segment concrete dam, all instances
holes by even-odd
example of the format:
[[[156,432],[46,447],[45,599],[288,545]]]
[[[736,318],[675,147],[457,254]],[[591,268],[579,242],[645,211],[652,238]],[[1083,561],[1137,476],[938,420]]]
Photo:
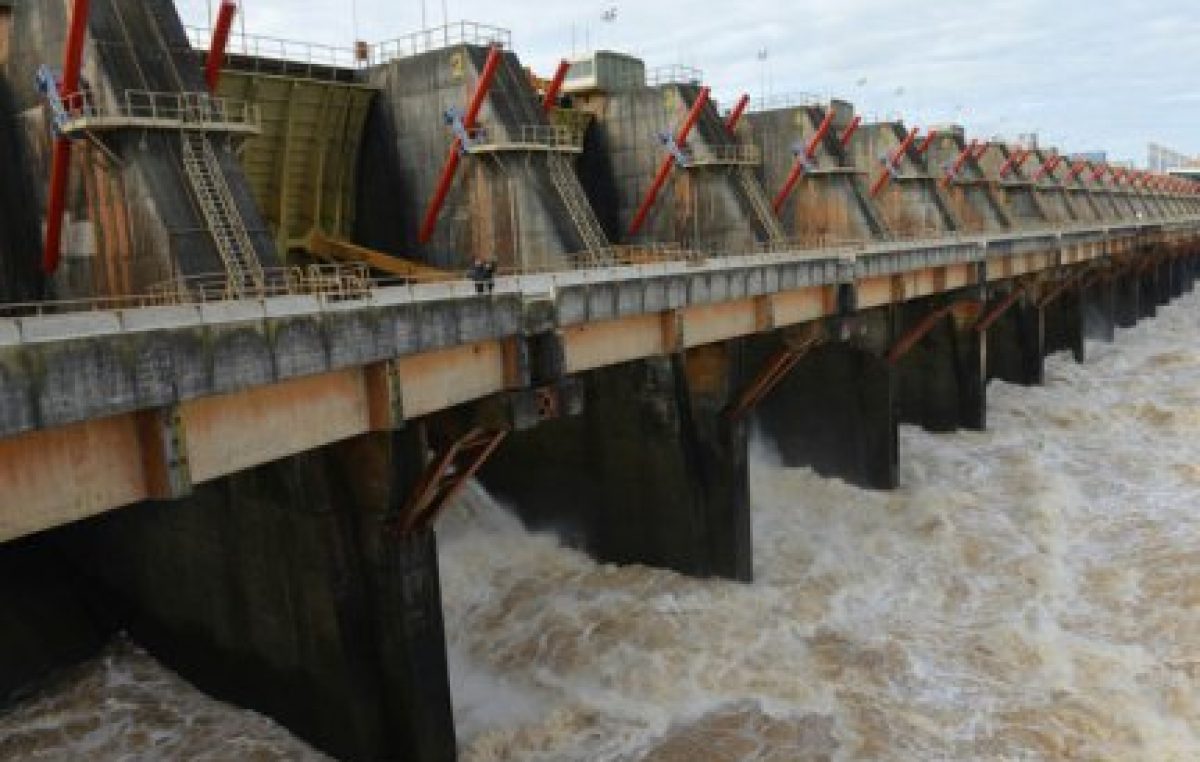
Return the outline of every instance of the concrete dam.
[[[437,522],[475,482],[512,508],[527,529],[550,532],[599,561],[752,585],[755,575],[748,443],[758,435],[791,467],[881,492],[899,486],[902,423],[933,432],[986,430],[990,381],[1033,387],[1044,383],[1046,357],[1065,351],[1082,363],[1090,341],[1107,341],[1193,289],[1200,252],[1200,185],[1079,157],[1055,148],[970,137],[961,126],[869,122],[846,100],[716,103],[700,72],[601,50],[540,73],[525,68],[507,30],[466,21],[347,51],[231,33],[236,4],[225,0],[213,30],[186,29],[171,0],[0,1],[0,153],[7,171],[0,187],[0,690],[0,708],[23,699],[98,652],[120,631],[207,694],[266,715],[327,754],[346,759],[455,760],[457,753],[438,562]]]

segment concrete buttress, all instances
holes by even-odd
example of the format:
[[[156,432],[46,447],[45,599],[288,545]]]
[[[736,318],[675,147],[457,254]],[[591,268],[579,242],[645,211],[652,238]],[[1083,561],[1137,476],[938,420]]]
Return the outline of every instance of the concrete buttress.
[[[94,591],[139,644],[207,693],[269,715],[321,749],[342,759],[453,760],[456,748],[447,672],[435,535],[430,530],[401,538],[386,531],[385,524],[424,461],[415,429],[371,434],[197,487],[193,496],[175,503],[147,503],[65,530],[65,540],[97,580]]]
[[[824,476],[841,478],[852,484],[872,489],[891,489],[898,485],[897,464],[896,370],[881,356],[889,334],[887,312],[878,310],[863,315],[860,321],[832,326],[830,331],[834,339],[811,350],[760,405],[754,417],[758,430],[777,450],[785,467],[810,467]]]
[[[1033,299],[1026,293],[989,328],[986,339],[987,369],[989,379],[999,379],[1012,384],[1031,386],[1042,384],[1044,377],[1043,368],[1045,341],[1041,328],[1040,312]],[[1001,292],[989,303],[988,310],[1008,295]],[[1011,283],[1009,288],[1018,287]]]
[[[741,347],[731,342],[590,372],[584,377],[585,405],[582,415],[548,422],[531,431],[515,432],[483,471],[483,483],[514,508],[530,528],[552,530],[604,562],[646,564],[694,576],[751,581],[752,566],[745,424],[724,414],[737,384]]]

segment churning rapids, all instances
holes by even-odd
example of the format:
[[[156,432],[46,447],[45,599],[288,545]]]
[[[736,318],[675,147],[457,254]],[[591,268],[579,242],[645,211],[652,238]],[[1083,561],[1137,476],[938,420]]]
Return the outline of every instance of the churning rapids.
[[[990,432],[933,435],[907,427],[902,434],[902,489],[892,494],[867,493],[807,472],[775,467],[769,453],[756,452],[752,473],[757,582],[751,586],[691,580],[667,572],[599,565],[547,537],[531,535],[476,493],[440,527],[443,587],[456,713],[464,760],[642,760],[690,762],[828,760],[1200,760],[1200,296],[1191,295],[1121,337],[1115,346],[1092,345],[1084,367],[1061,355],[1049,360],[1045,388],[991,387]],[[118,643],[73,682],[0,718],[0,757],[70,759],[320,759],[317,754],[259,716],[207,700],[129,644]]]

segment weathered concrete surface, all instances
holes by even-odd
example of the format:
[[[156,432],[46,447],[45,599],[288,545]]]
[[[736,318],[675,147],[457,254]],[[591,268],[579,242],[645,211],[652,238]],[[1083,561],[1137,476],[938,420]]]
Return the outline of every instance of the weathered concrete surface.
[[[552,179],[546,152],[507,151],[463,157],[431,242],[420,245],[417,235],[453,138],[443,116],[452,107],[464,111],[489,51],[478,45],[458,45],[387,63],[369,71],[368,81],[383,88],[368,117],[359,167],[357,241],[376,249],[416,259],[461,273],[476,257],[496,258],[501,268],[560,266],[568,256],[586,248]],[[523,128],[551,126],[515,54],[506,50],[478,121],[492,143],[521,143]]]
[[[77,169],[83,177],[69,196],[69,225],[65,236],[63,268],[53,281],[59,296],[90,296],[100,293],[141,293],[177,275],[211,275],[225,270],[183,170],[179,133],[149,130],[117,133],[105,137],[105,144],[118,163],[77,145]],[[127,89],[163,93],[206,92],[202,74],[172,0],[95,0],[91,5],[88,44],[85,51],[83,78],[97,98],[107,101],[123,101]],[[66,2],[25,2],[15,8],[11,71],[26,73],[12,84],[33,152],[30,170],[39,178],[48,177],[48,133],[41,100],[34,87],[32,74],[41,63],[61,61],[66,29]],[[226,137],[211,136],[221,170],[263,266],[275,265],[274,245]]]
[[[1118,327],[1125,328],[1133,327],[1141,317],[1142,309],[1140,305],[1141,297],[1140,277],[1126,268],[1122,268],[1113,277],[1113,284],[1115,292],[1115,321]]]
[[[929,150],[927,159],[930,171],[937,176],[950,206],[963,231],[968,232],[1000,231],[1010,229],[1012,225],[1003,205],[974,155],[974,151],[964,155],[969,146],[962,127],[941,127]],[[957,165],[959,170],[948,183],[944,182]]]
[[[0,435],[9,435],[185,401],[397,358],[517,335],[521,330],[521,304],[518,298],[497,296],[491,299],[450,299],[393,304],[375,302],[355,310],[353,301],[323,307],[313,296],[193,307],[152,308],[103,318],[86,313],[20,321],[25,342],[0,346]]]
[[[1093,281],[1082,290],[1083,332],[1086,339],[1110,343],[1115,340],[1117,321],[1117,288],[1109,269],[1100,279]]]
[[[991,142],[987,151],[979,160],[980,167],[984,174],[992,183],[1001,200],[1013,228],[1024,229],[1041,227],[1051,220],[1031,179],[1030,159],[1020,162],[1020,150],[1001,143]]]
[[[1045,353],[1045,346],[1039,311],[1032,296],[1025,294],[987,331],[987,370],[989,379],[997,378],[1012,384],[1030,386],[1042,384],[1044,378],[1043,364]],[[995,294],[986,309],[991,309],[1007,296],[1006,290]]]
[[[325,751],[344,759],[454,760],[455,742],[448,683],[435,542],[432,532],[402,539],[387,534],[383,524],[404,498],[423,460],[412,434],[380,434],[360,438],[200,487],[192,498],[170,504],[148,503],[63,530],[64,544],[96,579],[95,598],[152,654],[207,693],[265,713]]]
[[[793,192],[779,212],[780,221],[790,240],[812,243],[879,239],[885,233],[883,221],[867,196],[865,172],[855,166],[851,157],[842,146],[841,139],[854,117],[852,105],[836,101],[828,106],[835,113],[831,126],[824,139],[817,144],[816,153]],[[811,105],[751,112],[742,119],[748,138],[763,153],[760,173],[768,198],[774,199],[783,187],[796,161],[796,150],[807,148],[829,111],[825,108]]]
[[[1040,309],[1041,330],[1043,338],[1043,350],[1047,355],[1061,351],[1069,351],[1078,363],[1086,359],[1085,302],[1084,297],[1079,288],[1073,286]]]
[[[43,285],[39,256],[41,237],[37,190],[38,184],[33,176],[24,137],[15,120],[15,107],[9,81],[0,60],[0,166],[5,167],[0,179],[0,302],[31,302],[41,296]],[[8,33],[0,18],[0,34]],[[9,9],[0,9],[1,15]]]
[[[583,184],[600,216],[610,240],[636,244],[671,243],[706,252],[751,251],[766,238],[765,231],[753,214],[736,178],[736,166],[698,166],[687,170],[676,166],[639,234],[631,237],[628,230],[662,160],[670,154],[655,135],[676,132],[699,95],[699,86],[690,84],[666,84],[652,87],[634,87],[608,93],[576,97],[575,106],[596,116],[584,152],[604,157],[584,164]],[[736,145],[711,101],[704,109],[687,143],[698,152]]]
[[[890,334],[887,311],[878,311],[846,323],[834,321],[827,331],[832,340],[809,352],[759,407],[754,418],[757,429],[777,451],[784,465],[791,467],[811,467],[820,474],[871,489],[892,489],[898,484],[897,395],[895,370],[880,357]],[[778,347],[778,338],[764,340],[751,355],[763,358]]]
[[[18,509],[0,514],[0,536],[10,539],[141,500],[186,494],[188,483],[198,484],[405,420],[488,398],[510,406],[513,418],[530,390],[531,335],[554,336],[564,376],[665,355],[864,310],[886,307],[978,286],[985,275],[993,283],[1051,272],[1063,261],[1075,266],[1132,253],[1134,244],[1178,246],[1179,235],[1134,237],[1135,224],[1126,231],[1040,231],[996,238],[952,238],[931,242],[867,244],[851,259],[795,252],[619,267],[499,281],[501,292],[480,299],[469,282],[382,289],[348,300],[295,297],[205,305],[0,320],[4,440],[0,440],[0,469],[17,476]],[[177,465],[186,460],[191,479]]]
[[[697,576],[750,581],[753,576],[745,425],[724,415],[739,376],[740,350],[735,342],[670,357],[625,364],[584,375],[585,403],[581,417],[551,421],[532,431],[514,433],[482,473],[483,482],[534,530],[551,530],[605,562],[646,564]]]
[[[976,311],[964,314],[957,302],[970,302],[970,295],[965,292],[904,303],[896,307],[892,313],[891,341],[894,346],[906,333],[919,327],[930,314],[949,307],[956,310],[942,318],[926,336],[896,363],[898,413],[902,422],[917,425],[934,432],[948,432],[963,428],[982,430],[986,424],[986,362],[984,337],[972,327]]]
[[[963,223],[959,221],[938,184],[938,176],[932,172],[925,156],[920,155],[915,144],[895,161],[895,175],[872,200],[887,230],[895,236],[904,237],[930,235],[963,229]],[[868,189],[883,172],[883,162],[896,154],[909,131],[897,121],[866,125],[859,129],[851,141],[849,150],[855,166],[866,174]]]

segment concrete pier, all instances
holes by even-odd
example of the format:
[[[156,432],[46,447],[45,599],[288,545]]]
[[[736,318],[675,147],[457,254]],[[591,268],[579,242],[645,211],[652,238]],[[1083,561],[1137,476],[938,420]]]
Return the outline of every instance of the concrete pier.
[[[479,86],[490,50],[483,37],[505,38],[507,30],[480,28],[478,37],[455,35],[442,46],[440,38],[412,43],[415,50],[401,45],[366,75],[381,91],[368,117],[358,180],[357,241],[374,249],[418,260],[459,274],[476,258],[494,259],[502,269],[565,266],[605,242],[576,175],[575,162],[582,149],[582,133],[551,122],[515,53],[507,50],[501,53],[492,85],[486,90],[471,145],[464,154],[429,242],[418,240],[423,219],[446,165],[451,132],[446,122],[447,109],[456,109],[460,117]]]
[[[1116,325],[1122,328],[1134,327],[1142,315],[1140,278],[1128,268],[1121,268],[1113,278],[1115,307],[1114,314]]]
[[[881,355],[889,334],[889,317],[885,311],[878,311],[853,321],[835,321],[826,329],[829,340],[808,353],[760,406],[755,417],[756,427],[776,449],[785,467],[810,467],[822,475],[843,480],[864,488],[884,490],[893,488],[898,484],[897,374]],[[780,341],[778,337],[765,340],[770,344]]]
[[[671,569],[694,576],[750,581],[752,577],[746,426],[741,420],[725,415],[737,385],[742,352],[737,343],[724,343],[667,357],[629,363],[584,375],[585,403],[581,416],[550,421],[535,429],[513,434],[481,474],[484,484],[516,511],[532,530],[553,530],[569,542],[604,562],[641,564]]]
[[[423,462],[412,433],[370,435],[201,486],[192,497],[171,504],[149,503],[60,531],[62,545],[92,577],[86,594],[157,658],[209,694],[263,712],[322,749],[344,759],[454,760],[455,741],[447,674],[435,538],[430,531],[400,538],[385,531],[385,523]]]
[[[897,396],[900,420],[936,432],[952,431],[962,428],[981,430],[986,426],[986,341],[983,333],[975,329],[979,307],[960,293],[941,297],[905,303],[894,308],[891,329],[893,351],[900,353],[894,361],[898,380]],[[928,328],[928,332],[910,349],[896,346],[908,335]]]
[[[987,330],[987,370],[989,378],[996,378],[1013,384],[1029,386],[1042,384],[1044,377],[1043,364],[1045,353],[1044,335],[1041,329],[1040,313],[1032,297],[1025,294]],[[1009,296],[1007,292],[999,292],[988,305],[989,310]]]
[[[867,196],[867,173],[855,166],[843,142],[845,137],[855,137],[850,127],[855,117],[852,104],[836,100],[828,104],[800,104],[751,112],[744,117],[746,138],[761,151],[763,162],[760,173],[764,187],[770,197],[778,199],[800,160],[804,165],[794,187],[779,204],[778,217],[789,240],[806,244],[815,244],[877,239],[885,233],[883,220]],[[820,129],[829,120],[823,137]],[[812,158],[806,157],[811,145]],[[805,155],[797,157],[798,148]]]
[[[224,272],[223,257],[204,216],[185,163],[182,128],[165,129],[152,119],[153,129],[97,129],[93,146],[81,140],[75,150],[81,179],[68,200],[62,266],[49,284],[60,299],[144,293],[182,276],[202,277]],[[89,85],[91,110],[117,123],[153,113],[180,114],[184,105],[208,96],[202,73],[173,0],[95,0],[90,4],[89,54],[84,57],[83,78]],[[34,88],[34,73],[41,64],[60,65],[66,30],[67,3],[22,2],[15,5],[9,69],[21,75],[10,80],[20,121],[25,124],[30,170],[36,178],[47,178],[49,169],[44,143],[51,131],[43,98]],[[244,173],[235,156],[236,140],[232,133],[194,128],[211,150],[213,176],[219,175],[237,226],[244,230],[249,245],[243,255],[267,269],[276,265],[275,244],[255,202]]]
[[[1092,281],[1082,289],[1083,311],[1083,330],[1085,339],[1110,343],[1115,341],[1117,322],[1117,281],[1112,277],[1111,269]]]
[[[1086,350],[1085,313],[1085,300],[1078,287],[1070,287],[1039,308],[1044,353],[1049,354],[1061,351],[1070,351],[1077,362],[1084,362]]]

